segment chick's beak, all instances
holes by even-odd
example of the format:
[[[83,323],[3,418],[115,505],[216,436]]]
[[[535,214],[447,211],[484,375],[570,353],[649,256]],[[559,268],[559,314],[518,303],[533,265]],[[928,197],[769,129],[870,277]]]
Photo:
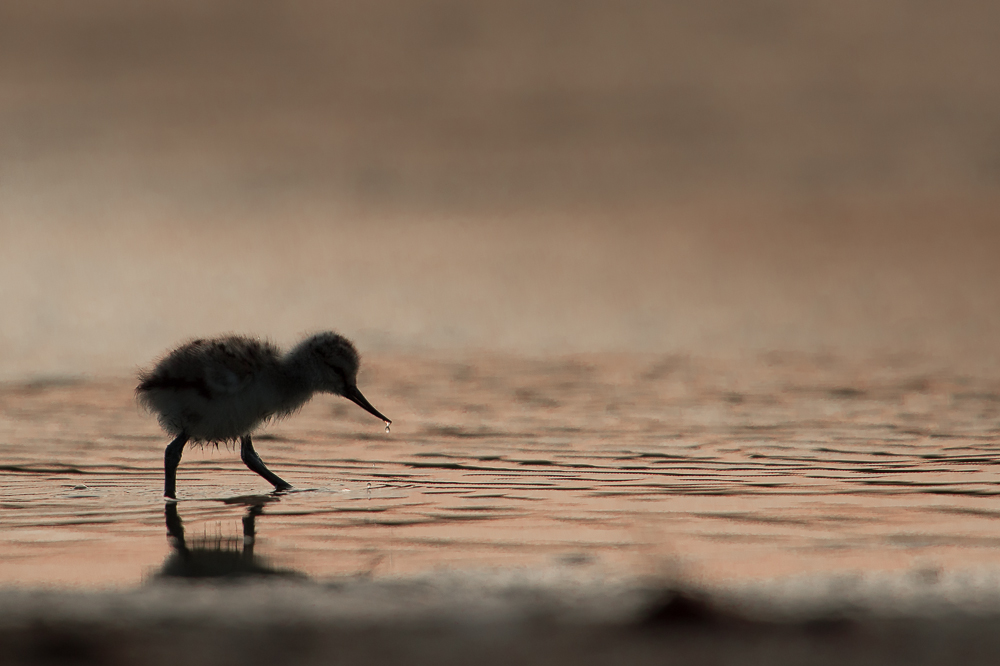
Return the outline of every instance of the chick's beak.
[[[386,417],[373,407],[356,386],[350,386],[345,392],[344,396],[373,415],[384,421],[387,425],[391,424],[391,420]]]

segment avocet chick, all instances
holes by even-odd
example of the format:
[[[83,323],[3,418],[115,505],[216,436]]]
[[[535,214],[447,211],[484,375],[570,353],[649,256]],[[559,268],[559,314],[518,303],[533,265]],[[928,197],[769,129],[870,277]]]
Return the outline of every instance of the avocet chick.
[[[208,340],[194,340],[171,352],[150,371],[140,373],[137,395],[141,403],[155,413],[162,427],[176,438],[166,447],[164,496],[176,499],[175,482],[176,471],[186,442],[226,442],[240,439],[242,462],[281,491],[292,487],[268,469],[253,448],[251,432],[263,422],[273,417],[287,416],[300,408],[318,391],[344,396],[389,425],[390,420],[373,407],[356,386],[359,356],[350,341],[336,333],[326,332],[311,336],[285,354],[268,342],[245,336],[229,336]]]

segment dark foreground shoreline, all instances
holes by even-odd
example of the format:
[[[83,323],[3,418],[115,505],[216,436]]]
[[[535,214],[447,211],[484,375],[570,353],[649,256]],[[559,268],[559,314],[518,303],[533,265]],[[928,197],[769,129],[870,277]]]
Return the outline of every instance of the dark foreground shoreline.
[[[934,608],[891,614],[834,606],[802,613],[726,601],[698,593],[632,585],[585,586],[513,584],[476,586],[468,581],[352,581],[324,584],[297,581],[155,582],[134,590],[91,592],[8,589],[0,591],[0,653],[8,664],[263,664],[284,663],[307,664],[617,664],[995,664],[1000,653],[1000,612]]]

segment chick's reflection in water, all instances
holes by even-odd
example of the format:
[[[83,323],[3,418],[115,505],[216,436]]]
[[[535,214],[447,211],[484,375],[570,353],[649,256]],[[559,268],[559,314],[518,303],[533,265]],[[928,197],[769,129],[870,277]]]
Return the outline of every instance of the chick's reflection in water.
[[[165,516],[169,542],[173,551],[154,578],[192,578],[197,579],[224,578],[237,578],[255,576],[274,576],[305,579],[305,575],[294,570],[280,569],[270,566],[266,559],[254,554],[256,535],[256,518],[264,513],[264,503],[249,503],[243,519],[243,538],[217,536],[195,538],[189,543],[185,536],[183,524],[176,503],[168,502],[165,506]]]

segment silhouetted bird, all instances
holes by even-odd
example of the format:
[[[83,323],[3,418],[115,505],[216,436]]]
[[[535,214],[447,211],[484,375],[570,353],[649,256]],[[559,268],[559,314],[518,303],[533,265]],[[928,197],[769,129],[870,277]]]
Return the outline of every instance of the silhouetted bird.
[[[277,491],[292,487],[268,470],[252,446],[251,432],[265,420],[291,414],[305,404],[315,392],[326,392],[346,397],[388,424],[392,422],[374,408],[357,388],[358,355],[351,341],[331,331],[311,336],[283,355],[275,345],[251,337],[230,336],[209,340],[194,340],[171,352],[150,371],[140,373],[137,395],[141,403],[157,414],[161,426],[175,438],[165,450],[165,497],[175,499],[175,472],[187,441],[221,442],[241,440],[241,459],[252,470],[274,485]]]

